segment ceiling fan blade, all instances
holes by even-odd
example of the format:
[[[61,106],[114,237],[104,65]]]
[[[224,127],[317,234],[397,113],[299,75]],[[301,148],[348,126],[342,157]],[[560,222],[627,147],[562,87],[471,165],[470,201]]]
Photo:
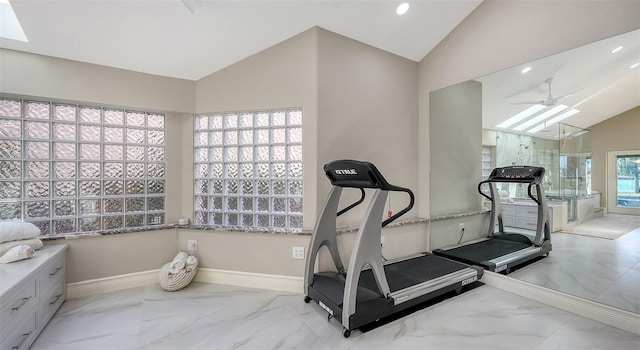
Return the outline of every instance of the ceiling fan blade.
[[[582,90],[582,89],[582,88],[569,93],[555,98],[557,100],[567,97],[568,97]]]
[[[513,102],[510,104],[537,104],[544,105],[545,101],[543,100],[540,100],[536,101],[525,101]]]

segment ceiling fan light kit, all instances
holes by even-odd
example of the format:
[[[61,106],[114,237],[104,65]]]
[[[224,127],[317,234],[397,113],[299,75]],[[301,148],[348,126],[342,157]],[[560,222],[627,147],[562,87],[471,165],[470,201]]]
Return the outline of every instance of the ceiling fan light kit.
[[[559,100],[572,95],[581,89],[572,92],[558,97],[554,97],[551,90],[551,85],[554,78],[549,78],[544,81],[548,87],[548,95],[546,99],[542,100],[524,101],[514,102],[511,104],[531,104],[532,106],[497,125],[500,128],[508,128],[519,123],[545,109],[546,111],[518,125],[511,129],[522,132],[526,130],[527,133],[535,133],[571,116],[581,111],[576,109],[572,109],[559,115],[557,114],[564,111],[570,107],[563,104],[558,104]],[[553,117],[550,121],[548,119]]]

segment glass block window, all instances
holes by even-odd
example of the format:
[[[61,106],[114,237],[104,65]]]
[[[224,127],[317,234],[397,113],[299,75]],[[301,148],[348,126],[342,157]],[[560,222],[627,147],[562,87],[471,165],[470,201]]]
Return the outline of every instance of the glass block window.
[[[161,114],[65,103],[35,101],[0,97],[0,220],[22,220],[34,223],[47,236],[117,230],[165,223],[165,168],[164,157],[165,117]]]
[[[302,227],[302,188],[303,174],[302,151],[302,110],[293,108],[276,110],[195,115],[194,139],[194,170],[195,224],[281,231],[300,231]]]
[[[483,146],[482,151],[482,179],[488,179],[489,176],[493,168],[492,159],[492,148],[488,146]]]

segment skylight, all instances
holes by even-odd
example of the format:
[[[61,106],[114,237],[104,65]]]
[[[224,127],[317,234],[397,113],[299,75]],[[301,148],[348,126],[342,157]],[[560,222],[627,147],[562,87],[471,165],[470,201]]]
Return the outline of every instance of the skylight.
[[[559,105],[537,116],[514,128],[514,130],[521,131],[526,129],[535,124],[545,120],[558,113],[568,108],[568,106],[564,105]]]
[[[546,122],[542,123],[535,127],[531,129],[527,130],[527,133],[536,133],[541,130],[545,128],[553,125],[563,120],[580,112],[580,111],[576,109],[572,109]],[[577,133],[576,135],[573,136],[577,136]]]
[[[9,0],[0,0],[0,37],[3,38],[21,41],[28,42],[27,38],[10,3],[9,4]]]
[[[543,123],[529,130],[527,130],[527,133],[536,133],[541,130],[545,128],[547,128],[546,127],[545,123]]]
[[[580,111],[576,109],[572,109],[568,111],[546,122],[546,124],[547,126],[552,125],[561,121],[576,114],[580,112]]]
[[[496,126],[502,128],[508,128],[513,125],[521,121],[547,107],[538,104],[536,104],[513,116],[501,123]]]

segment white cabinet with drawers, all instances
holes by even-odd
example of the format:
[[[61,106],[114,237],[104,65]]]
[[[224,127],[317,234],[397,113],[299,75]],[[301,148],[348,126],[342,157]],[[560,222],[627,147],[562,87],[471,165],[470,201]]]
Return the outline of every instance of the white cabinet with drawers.
[[[67,244],[46,246],[36,251],[32,258],[25,260],[8,264],[0,264],[0,350],[10,349],[15,350],[28,349],[38,335],[60,306],[65,299],[66,293],[65,263]]]
[[[503,211],[503,222],[504,226],[512,227],[530,230],[536,230],[537,224],[537,216],[538,208],[536,203],[526,200],[528,201],[516,201],[512,203],[501,203]],[[554,202],[548,201],[549,215],[549,221],[550,231],[554,232],[562,230],[567,223],[567,202]]]

